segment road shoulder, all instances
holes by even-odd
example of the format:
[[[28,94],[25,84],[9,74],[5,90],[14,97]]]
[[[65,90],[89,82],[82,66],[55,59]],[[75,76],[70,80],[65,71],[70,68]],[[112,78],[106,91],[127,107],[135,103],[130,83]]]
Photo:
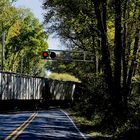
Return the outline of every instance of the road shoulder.
[[[88,120],[85,118],[81,116],[78,116],[80,115],[76,112],[70,109],[66,109],[66,111],[67,111],[69,115],[72,119],[81,132],[85,134],[84,135],[89,139],[87,140],[114,140],[111,135],[103,134],[99,131],[96,130],[95,126],[94,126],[92,121]]]

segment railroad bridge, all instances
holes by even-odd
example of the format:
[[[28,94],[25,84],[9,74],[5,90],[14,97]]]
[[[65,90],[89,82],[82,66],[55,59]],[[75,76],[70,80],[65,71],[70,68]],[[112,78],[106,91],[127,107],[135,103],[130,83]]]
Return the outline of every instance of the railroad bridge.
[[[76,83],[72,82],[68,82],[53,80],[41,77],[36,77],[18,74],[19,73],[3,72],[1,70],[0,75],[0,110],[15,109],[33,109],[41,107],[47,107],[50,105],[61,105],[66,106],[71,102],[73,101],[74,96],[74,92]]]

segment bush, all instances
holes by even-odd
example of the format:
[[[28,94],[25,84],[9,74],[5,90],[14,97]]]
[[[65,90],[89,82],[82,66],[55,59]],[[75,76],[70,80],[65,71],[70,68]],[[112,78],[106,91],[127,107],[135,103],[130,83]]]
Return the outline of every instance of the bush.
[[[98,78],[94,75],[93,75],[85,79],[89,79],[81,84],[77,85],[76,86],[75,95],[76,97],[77,95],[76,100],[74,107],[75,110],[80,110],[81,115],[84,115],[87,119],[91,119],[97,114],[101,115],[100,117],[104,118],[102,117],[105,115],[103,115],[106,111],[109,105],[109,96],[107,91],[107,87],[102,76],[99,76]]]

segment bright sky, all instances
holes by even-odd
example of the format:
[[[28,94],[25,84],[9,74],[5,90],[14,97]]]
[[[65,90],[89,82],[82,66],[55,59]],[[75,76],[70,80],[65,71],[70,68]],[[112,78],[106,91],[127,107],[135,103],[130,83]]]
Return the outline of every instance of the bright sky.
[[[43,23],[43,13],[47,11],[43,11],[42,6],[42,4],[43,0],[17,0],[17,1],[14,5],[17,7],[21,7],[30,8],[33,13],[34,13],[35,17],[39,19],[41,23],[42,21]],[[48,40],[49,49],[61,49],[63,48],[59,46],[61,46],[59,40],[60,39],[53,38],[50,36]]]

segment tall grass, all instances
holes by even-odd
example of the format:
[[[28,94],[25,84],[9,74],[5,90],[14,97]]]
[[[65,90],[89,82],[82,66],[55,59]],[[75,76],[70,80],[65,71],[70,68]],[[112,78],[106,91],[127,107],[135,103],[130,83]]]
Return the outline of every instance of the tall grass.
[[[64,81],[70,81],[80,83],[81,81],[77,78],[76,77],[66,73],[61,73],[63,74],[59,73],[51,73],[49,76],[50,79]]]

